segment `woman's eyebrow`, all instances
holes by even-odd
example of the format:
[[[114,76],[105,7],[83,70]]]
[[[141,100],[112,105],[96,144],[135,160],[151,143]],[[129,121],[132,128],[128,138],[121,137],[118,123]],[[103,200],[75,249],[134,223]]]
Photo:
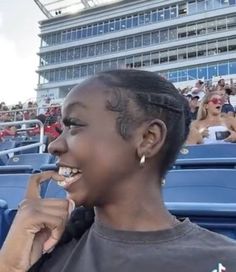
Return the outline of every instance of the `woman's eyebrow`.
[[[87,108],[87,107],[84,103],[80,101],[75,101],[77,102],[73,102],[67,105],[66,108],[69,110],[74,107],[78,107]]]

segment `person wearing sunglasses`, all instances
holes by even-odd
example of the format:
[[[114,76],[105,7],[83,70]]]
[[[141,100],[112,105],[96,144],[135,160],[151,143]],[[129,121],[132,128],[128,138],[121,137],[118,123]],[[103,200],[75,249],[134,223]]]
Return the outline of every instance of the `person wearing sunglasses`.
[[[226,116],[222,116],[221,111],[222,111],[222,107],[224,103],[224,99],[216,92],[211,92],[205,96],[201,102],[198,113],[196,121],[192,121],[190,132],[187,140],[187,144],[206,144],[221,143],[232,142],[230,143],[236,142],[236,120],[232,117]]]

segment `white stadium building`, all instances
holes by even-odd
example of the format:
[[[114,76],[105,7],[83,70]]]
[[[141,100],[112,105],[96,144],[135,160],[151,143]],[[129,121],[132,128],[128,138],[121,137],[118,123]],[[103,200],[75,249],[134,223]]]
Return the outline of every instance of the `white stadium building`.
[[[84,79],[101,71],[120,68],[130,68],[143,69],[161,74],[177,85],[189,85],[190,80],[194,82],[198,79],[202,79],[206,82],[218,77],[231,78],[236,78],[236,0],[119,0],[107,1],[97,0],[34,0],[48,19],[40,21],[40,31],[41,43],[39,51],[39,66],[37,71],[39,75],[37,90],[38,101],[49,97],[56,100],[64,98],[72,86]]]

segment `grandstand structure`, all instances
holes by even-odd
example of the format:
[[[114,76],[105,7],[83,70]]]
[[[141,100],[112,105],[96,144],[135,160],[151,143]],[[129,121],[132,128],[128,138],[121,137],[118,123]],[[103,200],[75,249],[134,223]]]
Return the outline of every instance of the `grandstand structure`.
[[[111,69],[126,68],[142,69],[159,73],[178,86],[200,79],[210,81],[215,77],[236,78],[236,0],[115,0],[111,1],[93,0],[34,0],[45,14],[47,18],[40,22],[40,34],[41,42],[39,52],[39,58],[37,96],[39,102],[48,97],[52,99],[63,99],[71,87],[88,77],[98,72]]]

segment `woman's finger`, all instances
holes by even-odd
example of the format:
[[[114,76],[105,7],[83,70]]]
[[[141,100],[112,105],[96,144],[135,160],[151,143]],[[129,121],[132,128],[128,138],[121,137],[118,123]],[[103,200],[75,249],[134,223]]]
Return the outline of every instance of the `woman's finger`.
[[[45,181],[48,180],[52,179],[60,181],[63,181],[65,178],[54,171],[47,171],[37,174],[33,174],[30,178],[28,186],[26,191],[25,198],[29,199],[40,198],[40,184]]]

